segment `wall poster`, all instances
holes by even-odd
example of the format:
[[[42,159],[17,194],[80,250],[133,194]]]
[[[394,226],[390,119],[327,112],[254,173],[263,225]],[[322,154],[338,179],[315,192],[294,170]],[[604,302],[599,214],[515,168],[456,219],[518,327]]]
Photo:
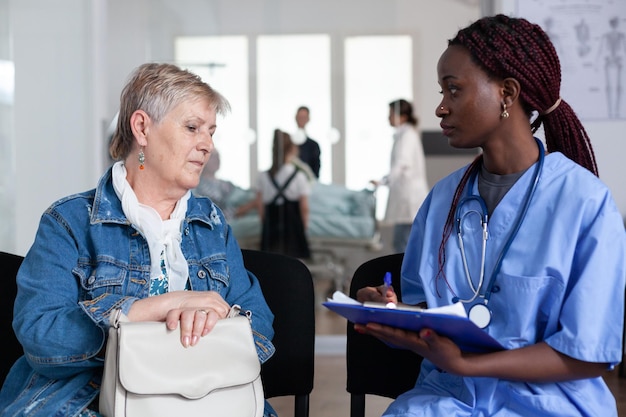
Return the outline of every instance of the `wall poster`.
[[[577,113],[581,120],[599,120],[617,119],[626,120],[626,1],[622,0],[518,0],[516,4],[516,14],[538,24],[547,32],[555,46],[561,62],[562,76],[561,95]]]

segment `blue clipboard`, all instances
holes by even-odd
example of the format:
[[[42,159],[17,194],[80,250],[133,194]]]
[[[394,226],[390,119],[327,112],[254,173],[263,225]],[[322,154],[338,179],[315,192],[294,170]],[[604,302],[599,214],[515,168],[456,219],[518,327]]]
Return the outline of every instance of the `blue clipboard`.
[[[345,304],[334,302],[323,302],[324,306],[346,318],[351,322],[357,324],[376,323],[409,330],[418,331],[424,328],[429,328],[440,334],[453,340],[463,351],[474,352],[491,352],[505,350],[501,344],[467,318],[445,314],[427,313],[421,311],[405,310],[400,308],[394,309],[353,304]]]

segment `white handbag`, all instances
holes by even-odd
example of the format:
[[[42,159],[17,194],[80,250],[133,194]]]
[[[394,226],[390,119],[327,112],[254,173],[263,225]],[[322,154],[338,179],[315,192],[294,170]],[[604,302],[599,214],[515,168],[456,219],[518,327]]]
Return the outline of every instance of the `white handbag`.
[[[99,410],[105,417],[147,417],[197,416],[262,417],[264,409],[264,396],[260,373],[260,363],[257,355],[248,316],[239,315],[239,306],[234,306],[229,317],[218,321],[214,328],[193,347],[184,348],[180,341],[180,330],[168,331],[164,322],[131,322],[119,311],[112,316],[107,345],[104,370],[100,396]]]

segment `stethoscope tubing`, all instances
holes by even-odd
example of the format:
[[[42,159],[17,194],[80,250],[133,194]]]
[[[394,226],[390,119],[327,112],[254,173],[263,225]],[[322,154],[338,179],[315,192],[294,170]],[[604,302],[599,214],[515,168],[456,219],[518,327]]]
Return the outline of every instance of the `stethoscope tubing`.
[[[488,237],[488,212],[485,201],[478,195],[468,195],[461,200],[457,206],[456,213],[456,229],[466,278],[474,295],[468,299],[461,299],[455,296],[453,302],[473,303],[479,296],[484,299],[484,305],[488,305],[493,290],[496,278],[500,271],[505,256],[509,249],[525,218],[534,194],[537,189],[544,163],[545,155],[543,144],[535,137],[539,150],[539,159],[536,165],[531,186],[528,188],[522,209],[519,214],[512,230],[499,256],[486,288],[484,295],[479,295],[484,282],[486,250],[486,244]],[[479,203],[481,207],[481,225],[483,230],[481,262],[481,269],[478,286],[474,287],[468,267],[462,235],[462,229],[461,224],[464,217],[470,213],[477,212],[477,210],[473,210],[461,215],[461,207],[471,201],[475,201]],[[473,173],[469,183],[473,183],[477,173]],[[471,187],[468,187],[468,194],[471,192]]]
[[[479,295],[484,281],[485,271],[486,247],[488,236],[488,212],[484,200],[477,196],[471,195],[463,198],[457,206],[456,215],[456,225],[458,242],[465,274],[469,286],[473,292],[473,296],[468,299],[461,299],[455,296],[456,300],[465,303],[472,303]],[[482,237],[481,260],[480,273],[477,287],[475,287],[470,274],[464,245],[462,228],[461,226],[464,218],[473,213],[480,215],[483,236]],[[476,201],[481,207],[481,213],[476,210],[471,210],[462,215],[460,213],[460,208],[471,201]]]

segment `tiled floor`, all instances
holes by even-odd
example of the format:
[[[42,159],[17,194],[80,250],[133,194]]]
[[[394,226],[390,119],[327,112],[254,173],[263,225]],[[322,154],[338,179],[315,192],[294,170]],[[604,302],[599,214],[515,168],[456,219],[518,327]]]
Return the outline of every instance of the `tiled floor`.
[[[310,417],[349,417],[350,397],[346,390],[345,338],[346,320],[327,310],[320,304],[324,293],[321,286],[316,317],[316,330],[317,334],[314,389],[310,397]],[[617,400],[620,417],[626,417],[626,378],[619,378],[616,370],[607,374],[605,378]],[[366,417],[379,417],[392,399],[374,396],[366,396]],[[280,417],[293,417],[294,402],[292,397],[279,397],[270,400]]]

